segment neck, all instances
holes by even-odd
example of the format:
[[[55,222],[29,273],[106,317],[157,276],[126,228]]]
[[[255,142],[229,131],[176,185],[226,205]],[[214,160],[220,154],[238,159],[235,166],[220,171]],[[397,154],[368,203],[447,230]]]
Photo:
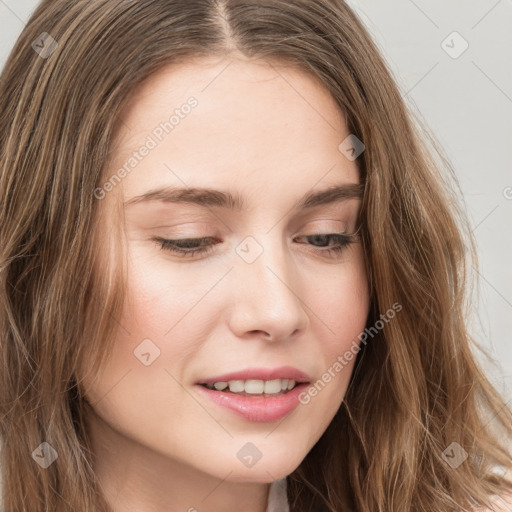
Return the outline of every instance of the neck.
[[[229,475],[214,476],[190,466],[186,462],[174,459],[143,445],[113,429],[96,415],[91,414],[89,424],[89,430],[95,456],[94,469],[99,481],[103,495],[114,512],[240,512],[266,512],[270,485],[265,483],[234,482],[229,480]]]

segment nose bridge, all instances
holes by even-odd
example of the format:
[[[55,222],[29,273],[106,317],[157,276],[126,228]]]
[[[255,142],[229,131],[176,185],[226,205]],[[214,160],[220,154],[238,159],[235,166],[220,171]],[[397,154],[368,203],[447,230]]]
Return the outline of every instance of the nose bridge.
[[[235,248],[238,256],[235,268],[235,278],[237,282],[237,293],[232,321],[238,335],[242,335],[244,331],[264,331],[276,338],[282,338],[290,335],[297,329],[302,329],[307,321],[303,303],[299,295],[301,284],[298,274],[295,270],[293,262],[281,239],[276,233],[253,236],[249,235]]]

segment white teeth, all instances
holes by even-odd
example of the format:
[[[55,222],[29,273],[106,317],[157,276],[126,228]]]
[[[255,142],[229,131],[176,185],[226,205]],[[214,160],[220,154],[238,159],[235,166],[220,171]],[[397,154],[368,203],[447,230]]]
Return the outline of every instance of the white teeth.
[[[245,392],[251,394],[259,394],[263,393],[264,389],[264,385],[265,383],[261,380],[247,380],[245,383]]]
[[[223,391],[229,389],[229,391],[234,393],[261,394],[277,394],[283,391],[287,391],[293,389],[297,383],[293,380],[289,379],[275,379],[266,381],[254,379],[249,379],[247,380],[235,380],[227,382],[223,381],[217,382],[213,384],[205,384],[210,389],[214,389],[218,391]]]
[[[264,383],[264,392],[265,394],[269,394],[278,393],[282,391],[282,384],[280,379],[274,379],[276,380],[266,381]]]
[[[229,384],[229,390],[232,392],[243,392],[244,390],[244,381],[240,380],[237,380],[233,381],[229,381],[228,386]]]

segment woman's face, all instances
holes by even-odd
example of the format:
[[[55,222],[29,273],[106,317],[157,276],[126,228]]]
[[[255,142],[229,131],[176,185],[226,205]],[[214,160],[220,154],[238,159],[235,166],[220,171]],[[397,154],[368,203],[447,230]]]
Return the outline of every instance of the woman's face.
[[[87,381],[87,398],[95,410],[95,434],[106,439],[111,450],[131,442],[149,467],[152,456],[172,467],[238,482],[270,482],[293,472],[330,424],[344,397],[356,357],[336,371],[332,369],[365,327],[369,302],[362,246],[357,240],[334,253],[326,250],[340,248],[340,238],[320,235],[355,232],[361,200],[337,194],[303,205],[305,196],[334,187],[359,183],[357,167],[347,148],[345,120],[331,96],[316,80],[298,70],[256,61],[207,59],[167,67],[146,81],[124,110],[114,149],[115,161],[96,195],[99,201],[123,200],[128,272],[128,295],[118,332],[115,348],[105,373]],[[261,393],[274,394],[299,376],[310,383],[272,398]],[[205,382],[231,381],[232,391],[206,390]],[[172,246],[184,251],[199,247],[206,252],[172,252]],[[217,191],[215,196],[205,194],[203,188]],[[162,246],[160,239],[177,241]],[[308,392],[318,380],[317,392]],[[240,200],[231,205],[229,195]],[[331,379],[321,376],[331,369]]]

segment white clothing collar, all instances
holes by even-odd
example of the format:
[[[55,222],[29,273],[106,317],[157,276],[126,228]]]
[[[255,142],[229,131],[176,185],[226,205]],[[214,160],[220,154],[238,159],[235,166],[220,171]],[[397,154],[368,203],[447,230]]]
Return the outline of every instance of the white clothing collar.
[[[280,480],[272,482],[270,486],[267,507],[265,512],[289,512],[289,505],[287,497],[287,488],[286,477]]]

